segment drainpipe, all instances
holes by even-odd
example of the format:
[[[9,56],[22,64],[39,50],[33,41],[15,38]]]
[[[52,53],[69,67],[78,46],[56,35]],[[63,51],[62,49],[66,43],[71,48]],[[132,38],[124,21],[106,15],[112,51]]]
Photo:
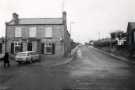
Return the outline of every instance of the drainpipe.
[[[66,18],[67,20],[66,16],[67,17],[66,11],[64,11],[62,12],[63,16],[62,14],[63,18],[63,22],[64,28],[64,43],[63,41],[64,45],[64,57],[65,57],[67,52],[65,47],[66,43],[65,45],[65,40],[66,36],[65,35],[67,28],[66,24],[67,26],[66,20],[67,22]]]
[[[8,23],[5,23],[6,27],[5,28],[5,52],[7,52],[7,39],[8,41],[7,36],[7,29]]]

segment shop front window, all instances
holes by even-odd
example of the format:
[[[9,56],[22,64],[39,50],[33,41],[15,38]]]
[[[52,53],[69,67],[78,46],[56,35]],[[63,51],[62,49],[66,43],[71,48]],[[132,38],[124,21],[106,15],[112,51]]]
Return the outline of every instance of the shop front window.
[[[53,43],[45,43],[44,49],[44,53],[47,54],[55,54],[55,44]]]
[[[20,42],[16,42],[15,45],[15,53],[22,52],[23,50],[23,44]]]
[[[32,43],[30,41],[27,46],[27,50],[30,51],[32,51]]]

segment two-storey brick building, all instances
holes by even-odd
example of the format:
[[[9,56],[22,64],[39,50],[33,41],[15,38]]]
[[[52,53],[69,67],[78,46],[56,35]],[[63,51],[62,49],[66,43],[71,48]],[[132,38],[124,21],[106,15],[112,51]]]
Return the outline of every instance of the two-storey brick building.
[[[67,29],[66,18],[66,12],[61,13],[63,14],[61,18],[19,18],[18,14],[14,13],[13,12],[13,16],[12,20],[6,23],[6,51],[12,54],[14,54],[18,52],[25,51],[39,51],[43,54],[51,56],[63,56],[67,55],[70,51],[70,47],[71,43],[70,35]]]

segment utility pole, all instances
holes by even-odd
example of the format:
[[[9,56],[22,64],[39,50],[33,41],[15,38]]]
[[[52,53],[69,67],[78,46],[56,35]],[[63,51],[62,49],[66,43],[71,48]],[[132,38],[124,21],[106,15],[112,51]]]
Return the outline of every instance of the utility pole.
[[[65,0],[62,0],[62,12],[64,12],[65,6]]]
[[[70,21],[70,29],[69,33],[70,31],[70,35],[71,37],[72,29],[72,25],[76,23],[72,21]]]
[[[7,39],[8,41],[7,36],[7,23],[5,23],[6,27],[5,28],[5,54],[7,51]]]
[[[100,41],[100,32],[98,32],[98,38]]]

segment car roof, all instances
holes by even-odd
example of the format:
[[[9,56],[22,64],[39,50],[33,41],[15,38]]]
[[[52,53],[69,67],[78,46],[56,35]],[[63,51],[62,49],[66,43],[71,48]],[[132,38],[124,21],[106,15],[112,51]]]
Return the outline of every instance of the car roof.
[[[27,51],[23,52],[17,52],[20,53],[26,53],[37,52],[35,51]]]

